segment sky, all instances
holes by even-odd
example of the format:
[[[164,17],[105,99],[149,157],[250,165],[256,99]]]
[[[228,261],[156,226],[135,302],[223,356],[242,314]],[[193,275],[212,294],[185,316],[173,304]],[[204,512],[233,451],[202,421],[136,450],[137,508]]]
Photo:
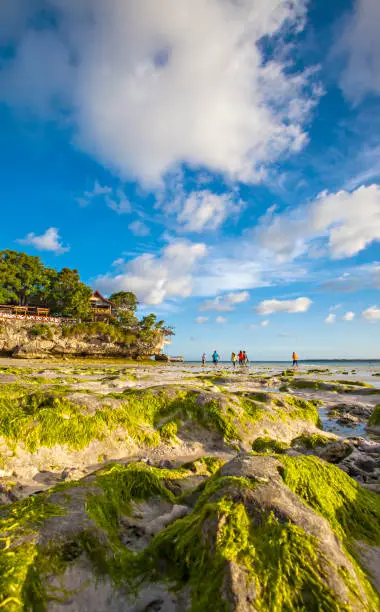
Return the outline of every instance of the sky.
[[[251,360],[288,360],[295,349],[301,358],[380,358],[380,36],[380,1],[371,0],[111,0],[0,0],[0,249],[9,248],[40,256],[48,266],[77,268],[83,280],[106,295],[119,290],[135,291],[140,301],[140,313],[154,312],[176,328],[176,336],[167,352],[195,360],[215,349],[227,360],[232,350],[246,349]]]

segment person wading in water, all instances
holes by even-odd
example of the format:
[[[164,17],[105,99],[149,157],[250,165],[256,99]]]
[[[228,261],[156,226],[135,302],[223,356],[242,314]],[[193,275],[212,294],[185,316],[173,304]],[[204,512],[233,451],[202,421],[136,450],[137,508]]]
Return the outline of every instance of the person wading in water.
[[[217,366],[220,358],[219,355],[216,350],[215,350],[213,354],[212,355],[212,360],[214,365]]]

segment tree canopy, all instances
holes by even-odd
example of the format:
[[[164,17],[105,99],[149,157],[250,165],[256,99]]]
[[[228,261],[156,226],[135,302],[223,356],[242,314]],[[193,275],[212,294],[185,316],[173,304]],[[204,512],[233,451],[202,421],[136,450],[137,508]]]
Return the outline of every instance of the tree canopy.
[[[47,270],[39,257],[31,256],[24,253],[10,250],[0,251],[0,302],[19,305],[34,304],[44,292],[49,282],[47,275]]]
[[[52,314],[80,319],[84,321],[91,319],[91,308],[89,299],[92,293],[92,289],[82,281],[77,270],[64,267],[61,271],[45,266],[38,256],[30,256],[25,253],[11,250],[2,250],[0,254],[0,303],[12,305],[44,306],[49,307]],[[169,335],[174,332],[164,326],[164,321],[157,321],[157,317],[153,314],[146,315],[139,321],[136,314],[139,303],[136,295],[129,291],[122,291],[111,294],[110,300],[115,308],[110,323],[126,329],[138,329],[146,335],[161,331]]]
[[[0,303],[20,305],[47,305],[53,314],[83,318],[89,315],[90,311],[89,298],[92,292],[91,288],[81,281],[77,270],[72,270],[68,268],[64,268],[60,271],[45,266],[38,256],[30,256],[24,253],[10,250],[0,251]]]
[[[127,291],[121,291],[116,293],[112,293],[109,299],[118,310],[123,311],[128,311],[134,313],[136,312],[137,307],[139,303],[137,297],[134,293]]]

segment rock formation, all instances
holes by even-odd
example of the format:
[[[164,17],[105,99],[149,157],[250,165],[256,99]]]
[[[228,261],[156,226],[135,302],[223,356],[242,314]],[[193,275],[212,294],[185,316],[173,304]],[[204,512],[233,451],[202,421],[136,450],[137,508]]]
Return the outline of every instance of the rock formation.
[[[131,358],[150,356],[160,354],[165,344],[164,334],[155,331],[150,341],[143,341],[137,336],[131,335],[131,341],[123,341],[114,338],[100,327],[99,331],[89,332],[84,331],[72,336],[65,334],[65,328],[57,324],[37,323],[33,321],[15,320],[0,321],[0,354],[12,356],[18,358],[38,358],[72,356],[112,357]]]

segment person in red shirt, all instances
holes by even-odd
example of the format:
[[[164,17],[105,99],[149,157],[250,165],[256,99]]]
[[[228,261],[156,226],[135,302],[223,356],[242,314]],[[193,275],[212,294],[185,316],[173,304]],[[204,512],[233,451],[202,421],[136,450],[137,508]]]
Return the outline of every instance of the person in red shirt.
[[[242,350],[241,349],[238,355],[239,363],[239,365],[243,365],[244,363],[244,354]]]

